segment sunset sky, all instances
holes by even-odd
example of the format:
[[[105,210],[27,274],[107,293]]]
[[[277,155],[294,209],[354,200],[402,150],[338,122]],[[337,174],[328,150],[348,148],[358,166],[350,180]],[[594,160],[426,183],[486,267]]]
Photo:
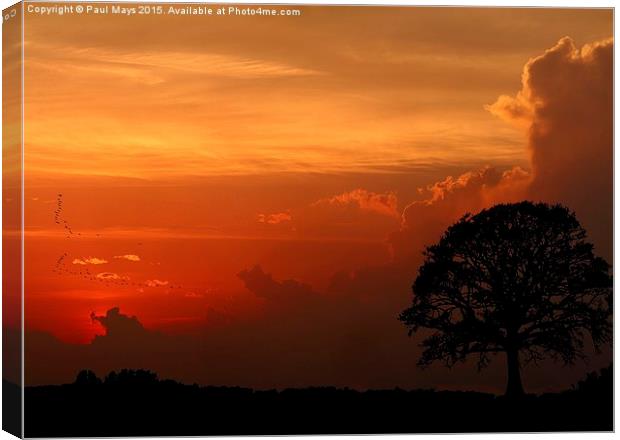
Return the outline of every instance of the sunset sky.
[[[410,303],[410,287],[421,260],[422,247],[435,241],[443,229],[462,215],[501,202],[528,199],[563,202],[575,211],[592,236],[597,252],[611,263],[612,51],[612,10],[294,6],[303,13],[297,17],[112,16],[25,14],[25,166],[26,254],[25,320],[32,339],[26,339],[26,380],[33,384],[71,380],[78,360],[103,373],[112,368],[142,366],[185,381],[267,387],[331,384],[357,387],[434,386],[473,388],[481,379],[467,367],[459,374],[414,369],[419,350],[395,316]],[[548,378],[544,369],[524,378],[534,388],[566,386],[580,371]],[[58,367],[46,371],[35,363],[43,355],[56,356]],[[502,387],[503,361],[484,386]]]

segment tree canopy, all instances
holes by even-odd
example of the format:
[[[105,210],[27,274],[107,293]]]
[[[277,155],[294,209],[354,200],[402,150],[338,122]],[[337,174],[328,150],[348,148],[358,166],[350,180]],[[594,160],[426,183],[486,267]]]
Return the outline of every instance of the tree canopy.
[[[596,350],[612,338],[611,311],[611,279],[608,262],[594,255],[593,245],[586,241],[586,233],[573,212],[561,205],[526,202],[512,204],[500,204],[474,215],[468,214],[447,229],[437,244],[428,247],[425,252],[425,260],[413,285],[413,304],[401,313],[399,319],[408,327],[410,335],[424,328],[433,331],[420,343],[424,350],[418,363],[423,366],[439,360],[449,366],[475,355],[479,369],[485,367],[493,354],[506,353],[508,372],[507,395],[523,394],[520,376],[521,362],[536,362],[550,356],[569,364],[584,356],[584,340],[588,333]]]

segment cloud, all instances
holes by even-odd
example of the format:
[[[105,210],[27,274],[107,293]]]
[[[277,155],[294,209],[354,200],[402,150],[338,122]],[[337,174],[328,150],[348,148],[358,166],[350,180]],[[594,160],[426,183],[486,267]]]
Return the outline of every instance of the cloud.
[[[115,307],[108,310],[105,315],[99,316],[94,313],[91,313],[91,320],[99,323],[106,329],[106,336],[111,338],[120,337],[125,337],[138,334],[144,334],[145,329],[135,316],[129,316],[120,313],[120,307]]]
[[[237,276],[243,281],[247,289],[251,291],[257,296],[269,301],[283,302],[298,301],[301,299],[308,299],[317,296],[309,285],[291,279],[278,282],[274,280],[271,274],[265,273],[259,265],[255,265],[252,269],[240,271]]]
[[[383,242],[388,233],[398,226],[399,222],[398,202],[396,194],[390,191],[381,193],[359,188],[354,190],[321,198],[293,211],[293,227],[299,237],[312,237],[324,239]]]
[[[419,198],[404,208],[400,230],[391,234],[389,240],[396,259],[410,258],[414,257],[418,259],[424,247],[436,241],[447,227],[468,212],[475,212],[498,202],[512,202],[522,199],[531,180],[531,174],[518,166],[502,172],[492,167],[484,167],[478,170],[464,173],[457,177],[449,176],[441,180],[418,189]]]
[[[383,215],[394,217],[399,217],[397,195],[393,192],[379,193],[372,192],[361,188],[320,200],[314,203],[315,206],[326,205],[336,205],[343,206],[352,205],[357,207],[363,211],[368,211]]]
[[[261,213],[257,215],[257,224],[272,226],[268,230],[261,228],[259,232],[265,234],[277,234],[288,237],[292,236],[307,239],[325,240],[384,241],[387,234],[397,226],[400,216],[398,209],[398,200],[396,194],[390,191],[382,193],[360,188],[351,191],[324,196],[309,200],[298,206],[272,213]]]
[[[164,281],[156,279],[152,280],[147,280],[144,284],[148,287],[162,287],[168,285],[169,283],[168,281]]]
[[[522,72],[522,87],[514,96],[502,95],[492,104],[485,107],[489,112],[525,130],[528,144],[523,147],[529,155],[529,170],[516,167],[502,172],[492,167],[471,171],[456,177],[450,176],[419,189],[420,198],[405,206],[400,230],[391,235],[390,240],[395,256],[401,258],[419,254],[423,247],[436,241],[443,230],[467,212],[475,212],[497,203],[526,199],[548,202],[560,202],[575,210],[597,248],[605,258],[611,258],[612,216],[612,146],[613,138],[612,65],[613,41],[609,39],[585,45],[579,49],[569,37],[563,37],[555,46],[527,62]]]
[[[107,260],[95,257],[88,257],[86,258],[78,259],[74,259],[72,263],[72,264],[77,265],[100,265],[108,263],[108,261]]]
[[[259,58],[220,54],[162,50],[156,53],[152,52],[112,51],[92,48],[86,52],[74,46],[65,46],[61,49],[42,44],[41,48],[46,52],[39,55],[53,59],[53,63],[38,61],[33,62],[36,68],[56,72],[60,70],[69,69],[78,80],[84,77],[88,78],[95,74],[101,77],[121,77],[127,81],[155,85],[174,80],[179,74],[185,77],[198,76],[203,77],[208,76],[214,79],[254,79],[322,76],[323,72],[294,65]]]
[[[578,47],[570,37],[564,37],[554,46],[539,56],[529,60],[523,69],[521,89],[513,97],[504,95],[486,109],[505,120],[526,126],[528,136],[528,150],[531,158],[532,180],[528,193],[528,198],[561,202],[574,209],[590,233],[596,244],[607,256],[611,257],[613,161],[613,39],[607,39]]]
[[[131,254],[128,254],[124,255],[115,256],[112,258],[119,259],[124,259],[129,261],[136,262],[141,261],[140,257],[137,255]]]
[[[285,222],[291,222],[292,218],[289,212],[281,212],[280,213],[268,214],[258,214],[257,218],[259,223],[264,223],[273,225],[278,224]]]
[[[148,74],[156,78],[163,71],[167,72],[176,70],[188,74],[218,76],[246,79],[278,77],[310,76],[321,75],[321,72],[292,65],[259,59],[217,54],[178,52],[163,52],[142,54],[98,51],[94,50],[89,52],[90,59],[97,61],[92,64],[80,64],[79,68],[87,71],[94,70],[103,63],[107,63],[107,69],[97,69],[97,72],[111,74],[126,75],[133,70],[139,80]]]
[[[122,277],[119,275],[115,273],[109,272],[104,272],[96,274],[96,278],[103,280],[116,280],[127,279],[126,277]]]

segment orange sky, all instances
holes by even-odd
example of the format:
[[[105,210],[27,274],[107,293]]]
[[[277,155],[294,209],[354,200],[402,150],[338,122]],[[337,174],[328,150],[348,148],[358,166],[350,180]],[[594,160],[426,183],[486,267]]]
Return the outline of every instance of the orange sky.
[[[198,334],[216,324],[215,315],[240,323],[264,317],[265,301],[238,273],[258,265],[276,280],[295,280],[309,285],[319,296],[339,295],[337,277],[400,261],[396,236],[415,257],[401,273],[387,316],[406,304],[419,259],[418,247],[433,240],[438,231],[411,226],[436,215],[436,225],[448,224],[468,209],[478,209],[503,197],[522,198],[521,188],[508,195],[507,179],[531,180],[533,144],[527,133],[531,120],[512,124],[497,116],[501,109],[488,107],[502,95],[515,95],[522,87],[522,73],[527,61],[544,53],[567,34],[577,47],[612,36],[612,10],[330,7],[301,7],[300,17],[42,16],[26,13],[25,30],[26,327],[51,333],[65,343],[87,343],[106,330],[89,317],[117,306],[127,315],[135,315],[146,328],[172,334]],[[440,204],[445,194],[479,181],[482,188],[499,185],[494,193]],[[465,174],[489,166],[500,175],[516,166],[517,174],[495,178],[493,173]],[[62,213],[57,218],[58,194],[62,194]],[[66,253],[59,274],[57,260]],[[417,211],[433,204],[435,211]],[[73,230],[68,239],[65,224]]]
[[[472,9],[304,7],[301,17],[188,17],[42,16],[26,14],[26,107],[29,168],[32,176],[49,174],[113,176],[152,179],[282,172],[383,172],[412,166],[479,163],[481,158],[494,163],[523,162],[522,135],[486,113],[482,107],[519,85],[518,73],[529,58],[568,34],[579,44],[611,36],[611,11],[601,10]]]

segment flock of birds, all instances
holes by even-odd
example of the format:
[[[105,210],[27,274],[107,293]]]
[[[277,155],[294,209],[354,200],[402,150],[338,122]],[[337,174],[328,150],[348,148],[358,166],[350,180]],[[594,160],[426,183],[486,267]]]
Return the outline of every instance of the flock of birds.
[[[56,204],[57,206],[54,212],[54,217],[55,223],[63,226],[65,230],[66,235],[67,239],[74,235],[74,233],[67,220],[62,217],[63,205],[63,197],[62,193],[57,195]],[[81,235],[79,232],[75,235]]]
[[[124,287],[131,287],[139,289],[149,288],[153,288],[196,291],[198,289],[187,288],[182,285],[159,281],[157,282],[152,281],[138,282],[132,281],[128,276],[122,276],[109,272],[94,273],[87,267],[82,264],[80,268],[75,268],[73,262],[68,261],[69,254],[65,251],[57,260],[52,270],[55,273],[59,275],[67,275],[79,277],[89,281],[99,282],[106,286],[110,286],[114,285]],[[63,195],[59,193],[56,199],[56,208],[54,211],[54,219],[55,223],[62,226],[65,232],[66,238],[73,238],[82,237],[82,234],[73,230],[70,224],[63,214]],[[101,234],[97,233],[95,237],[101,237]]]
[[[65,229],[66,238],[69,238],[82,236],[82,233],[78,232],[74,232],[69,223],[63,216],[63,194],[59,193],[56,199],[56,208],[54,212],[54,220],[56,224],[61,225]],[[101,234],[97,233],[94,235],[97,237],[101,237]]]

